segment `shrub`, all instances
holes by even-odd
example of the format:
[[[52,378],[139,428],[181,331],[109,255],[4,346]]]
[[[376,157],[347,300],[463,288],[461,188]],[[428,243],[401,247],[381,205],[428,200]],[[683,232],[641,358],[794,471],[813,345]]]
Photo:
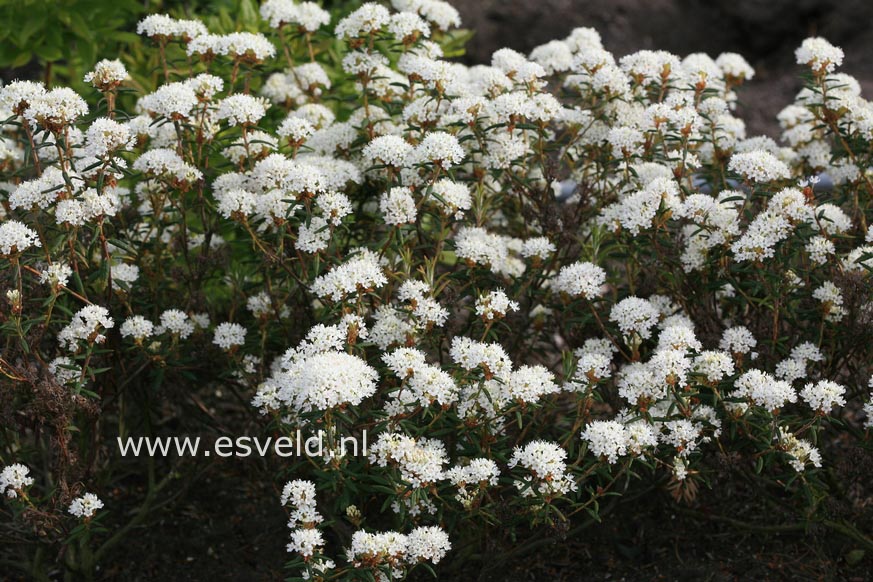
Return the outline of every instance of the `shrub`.
[[[175,481],[195,478],[189,464],[135,466],[115,452],[115,436],[168,434],[165,426],[214,430],[235,399],[259,415],[241,427],[297,441],[323,431],[328,448],[322,456],[270,462],[290,526],[288,576],[321,579],[388,579],[497,550],[496,562],[538,543],[536,536],[578,531],[620,500],[638,501],[663,486],[682,504],[695,501],[730,459],[731,472],[804,515],[869,548],[872,542],[850,523],[825,516],[821,502],[840,488],[827,471],[838,438],[868,448],[873,241],[870,229],[872,109],[853,78],[837,72],[844,53],[822,39],[809,39],[796,51],[807,85],[780,115],[784,147],[767,137],[749,137],[733,112],[739,89],[755,72],[738,54],[678,56],[643,50],[615,61],[593,29],[580,29],[525,56],[507,48],[495,52],[490,66],[468,67],[446,60],[465,38],[455,9],[440,0],[396,0],[391,8],[368,2],[336,19],[313,3],[269,0],[260,7],[264,31],[216,34],[199,21],[149,14],[136,29],[154,45],[159,82],[128,115],[119,105],[130,78],[123,62],[103,60],[85,77],[90,95],[21,80],[2,87],[4,197],[0,249],[5,289],[0,490],[6,493],[4,529],[21,550],[15,563],[38,578],[47,576],[46,548],[65,544],[64,567],[89,579],[112,547],[167,499]],[[368,432],[367,456],[343,452],[341,438]],[[142,494],[124,472],[139,473]],[[137,506],[131,518],[112,508]]]

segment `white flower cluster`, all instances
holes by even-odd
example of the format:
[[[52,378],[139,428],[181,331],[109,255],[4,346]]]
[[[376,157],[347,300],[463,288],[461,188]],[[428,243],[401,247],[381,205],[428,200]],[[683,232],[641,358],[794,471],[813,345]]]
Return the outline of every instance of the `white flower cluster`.
[[[398,433],[382,433],[371,447],[369,457],[371,462],[382,467],[391,466],[396,467],[400,474],[402,480],[415,488],[425,487],[444,478],[444,466],[448,460],[445,448],[442,442],[436,439],[421,438],[417,439]]]
[[[0,495],[4,494],[10,498],[16,498],[23,493],[25,489],[31,486],[34,482],[33,478],[29,476],[29,468],[19,463],[5,466],[0,474]]]
[[[533,441],[522,447],[516,447],[508,464],[510,468],[519,467],[523,473],[522,478],[515,481],[515,485],[523,496],[540,496],[548,499],[569,493],[577,490],[577,484],[573,476],[567,473],[566,459],[567,453],[561,446],[556,443],[545,441]]]
[[[310,481],[297,479],[286,483],[281,496],[281,502],[283,506],[291,504],[292,509],[288,525],[291,530],[291,541],[287,546],[287,551],[299,553],[305,559],[309,559],[324,546],[325,542],[321,531],[315,527],[324,520],[316,508],[316,485]],[[332,568],[334,564],[327,559],[322,567]]]
[[[657,435],[652,427],[644,422],[636,422],[625,425],[616,420],[595,420],[589,424],[582,433],[582,439],[587,442],[590,450],[597,457],[604,457],[612,464],[616,463],[620,457],[625,456],[630,452],[636,455],[641,454],[644,449],[655,447],[658,441]]]
[[[770,374],[760,370],[752,369],[741,375],[735,383],[736,389],[732,396],[747,400],[772,412],[782,408],[788,403],[797,402],[797,394],[788,382],[776,379]]]
[[[68,509],[69,513],[76,517],[85,520],[92,518],[96,511],[104,507],[103,503],[94,493],[85,493],[85,494],[73,500]]]
[[[242,325],[234,323],[225,322],[218,325],[215,329],[213,343],[224,350],[230,350],[244,344],[247,331]]]
[[[316,278],[313,282],[311,288],[316,295],[336,301],[341,301],[348,297],[378,288],[387,283],[387,281],[377,255],[362,248],[348,260],[327,273]]]
[[[101,332],[114,328],[114,320],[110,317],[107,308],[95,305],[89,305],[79,310],[73,317],[71,321],[58,335],[58,340],[60,344],[70,351],[77,351],[80,340],[90,344],[102,344],[107,337]]]
[[[503,289],[502,290],[492,291],[485,295],[479,297],[476,302],[476,313],[486,322],[492,322],[498,319],[503,319],[510,311],[519,311],[519,303],[513,300],[510,300]]]
[[[419,526],[406,535],[394,531],[371,533],[360,530],[353,533],[349,553],[349,559],[355,567],[367,567],[376,568],[388,566],[401,577],[404,567],[425,561],[437,564],[452,547],[447,534],[439,526]]]
[[[130,78],[126,68],[120,60],[116,59],[114,60],[104,59],[97,63],[92,71],[86,74],[83,79],[85,83],[90,83],[95,87],[103,91],[110,90]]]
[[[377,371],[362,359],[342,351],[353,338],[366,337],[366,331],[361,320],[350,315],[339,324],[331,326],[320,324],[311,329],[304,340],[296,347],[288,350],[274,362],[272,375],[259,386],[252,403],[263,411],[278,410],[284,406],[296,413],[314,410],[325,410],[349,404],[356,405],[375,393],[378,376]]]
[[[386,406],[386,410],[392,413],[400,413],[410,406],[430,406],[433,402],[446,407],[456,402],[459,397],[459,390],[452,376],[436,365],[427,363],[424,355],[421,351],[410,348],[399,348],[391,352],[386,352],[382,358],[388,367],[405,382],[398,392],[392,395],[393,401]]]
[[[489,486],[493,487],[498,485],[500,472],[499,468],[493,460],[485,458],[474,458],[464,465],[458,465],[446,471],[445,476],[454,486],[458,487],[456,498],[465,508],[469,509],[474,505]]]
[[[311,33],[330,23],[330,14],[313,2],[296,2],[292,0],[268,0],[261,5],[260,10],[261,17],[269,22],[271,28],[281,28],[285,25],[294,25],[307,32]]]
[[[555,289],[572,297],[582,296],[590,301],[603,294],[602,288],[606,280],[606,272],[600,267],[589,262],[579,262],[562,267],[553,283]]]
[[[41,246],[37,233],[19,221],[9,220],[0,224],[0,254],[9,256],[21,253],[33,246],[37,247]]]
[[[790,463],[797,472],[804,472],[807,466],[821,467],[821,455],[817,448],[808,441],[797,437],[793,434],[783,429],[781,433],[781,440],[780,445],[789,456],[791,458]]]

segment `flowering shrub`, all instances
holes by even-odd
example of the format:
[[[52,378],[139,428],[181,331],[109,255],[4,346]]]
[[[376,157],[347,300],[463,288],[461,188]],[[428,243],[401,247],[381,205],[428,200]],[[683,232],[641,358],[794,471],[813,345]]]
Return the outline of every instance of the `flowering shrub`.
[[[681,504],[718,492],[700,491],[728,458],[739,477],[868,548],[873,542],[849,523],[823,518],[820,503],[839,487],[826,472],[837,439],[869,448],[873,290],[872,173],[873,109],[852,77],[838,72],[844,53],[821,38],[808,39],[795,53],[807,85],[779,116],[784,146],[765,136],[749,137],[734,111],[739,88],[755,74],[742,57],[643,51],[615,60],[594,30],[582,28],[525,56],[507,48],[495,52],[490,65],[465,66],[442,58],[457,42],[458,13],[442,0],[394,0],[391,6],[373,3],[333,16],[314,3],[268,0],[261,6],[264,33],[213,34],[199,21],[149,15],[136,27],[161,57],[153,88],[133,87],[121,62],[105,59],[86,76],[91,95],[19,80],[0,89],[4,133],[0,281],[4,285],[0,491],[6,493],[3,528],[26,548],[22,568],[45,578],[47,554],[30,546],[63,544],[66,569],[91,578],[102,557],[166,498],[184,463],[162,476],[149,458],[143,494],[118,486],[125,477],[113,446],[116,435],[153,434],[193,413],[221,425],[222,403],[244,402],[259,432],[296,438],[324,431],[328,446],[321,457],[275,461],[276,510],[289,513],[288,576],[310,579],[396,579],[485,552],[487,542],[511,551],[534,531],[564,532],[601,518],[604,505],[666,487]],[[343,434],[370,438],[368,455],[354,455],[339,446]],[[138,504],[132,518],[112,506]]]

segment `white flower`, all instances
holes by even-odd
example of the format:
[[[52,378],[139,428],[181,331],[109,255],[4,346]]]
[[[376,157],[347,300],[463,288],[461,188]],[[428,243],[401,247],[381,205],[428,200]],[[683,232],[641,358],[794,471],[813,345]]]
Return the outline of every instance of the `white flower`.
[[[154,92],[141,98],[139,104],[143,109],[153,114],[173,120],[182,120],[190,117],[194,108],[198,103],[197,95],[189,82],[175,82],[163,85]]]
[[[162,37],[173,37],[180,31],[176,20],[165,14],[150,14],[143,18],[137,25],[136,32],[151,38]]]
[[[297,4],[292,0],[266,0],[260,7],[259,13],[264,20],[268,21],[271,28],[281,28],[284,24],[293,23],[297,10]]]
[[[21,464],[16,463],[11,465],[5,466],[0,474],[0,495],[4,494],[10,498],[15,498],[26,488],[33,484],[33,478],[28,476],[29,472],[29,468]]]
[[[560,387],[555,383],[553,374],[541,364],[534,366],[522,366],[518,369],[511,372],[505,386],[506,394],[512,399],[523,402],[534,402],[545,395],[558,392]]]
[[[461,218],[463,215],[463,211],[468,210],[472,207],[472,199],[470,193],[469,187],[463,183],[455,182],[448,178],[443,178],[434,183],[432,189],[432,193],[438,205],[446,210],[450,214],[455,214],[455,218]]]
[[[725,76],[733,79],[749,81],[754,77],[754,70],[742,56],[736,53],[729,52],[720,54],[716,59],[715,62],[721,69]]]
[[[547,72],[551,74],[568,71],[573,67],[573,53],[568,43],[561,41],[552,41],[545,44],[535,47],[530,54],[530,59],[543,67]]]
[[[252,193],[242,189],[229,189],[231,190],[216,192],[215,194],[218,205],[218,210],[221,215],[228,219],[235,219],[250,216],[255,210],[258,199]],[[285,213],[281,212],[279,217],[284,218]],[[283,196],[280,191],[279,196]]]
[[[61,262],[57,262],[46,267],[40,274],[40,283],[50,285],[54,287],[59,286],[66,287],[72,274],[72,269],[67,263]]]
[[[310,481],[297,479],[286,483],[283,489],[280,500],[281,505],[287,505],[290,501],[295,507],[310,506],[315,506],[316,502],[316,488],[314,483]]]
[[[825,314],[825,320],[835,322],[841,321],[846,312],[843,306],[844,300],[840,290],[832,281],[825,281],[821,286],[814,290],[812,296],[820,301]]]
[[[497,465],[493,460],[485,458],[475,458],[470,460],[467,465],[454,467],[446,472],[446,478],[457,486],[486,484],[494,486],[498,485],[499,480],[500,471]]]
[[[428,561],[434,564],[438,563],[451,549],[451,544],[448,536],[439,526],[421,526],[414,529],[407,537],[407,548],[408,560],[412,563],[423,561]]]
[[[675,447],[680,457],[686,457],[696,450],[699,444],[709,437],[702,437],[702,426],[688,419],[681,419],[679,420],[674,420],[664,423],[665,432],[660,435],[662,442]]]
[[[296,24],[304,30],[311,33],[318,31],[321,27],[329,24],[331,19],[330,13],[322,8],[314,2],[307,1],[298,3],[293,18],[294,19],[288,22]]]
[[[191,335],[194,331],[194,325],[189,319],[188,315],[177,309],[169,309],[162,313],[160,319],[160,324],[156,333],[161,333],[168,332],[175,335],[178,335],[180,339],[185,339]]]
[[[60,87],[39,95],[34,96],[27,109],[24,113],[25,118],[34,126],[39,125],[51,131],[57,131],[62,127],[74,123],[78,118],[88,114],[88,106],[84,99],[71,89],[64,87]]]
[[[42,82],[26,81],[16,80],[0,88],[0,106],[16,113],[21,113],[37,98],[45,94],[46,90]]]
[[[673,472],[674,478],[678,481],[684,481],[687,477],[688,474],[686,462],[681,456],[678,456],[673,458]]]
[[[353,256],[344,263],[335,267],[327,273],[316,278],[311,285],[311,290],[320,297],[329,297],[334,301],[340,301],[345,297],[365,290],[378,288],[387,283],[387,279],[376,255],[370,251],[358,250]]]
[[[659,336],[656,351],[677,350],[683,352],[687,350],[698,351],[702,348],[702,344],[697,338],[692,327],[681,324],[665,326]]]
[[[395,225],[413,223],[415,222],[417,214],[416,204],[409,188],[405,187],[395,187],[384,193],[380,196],[379,207],[386,224]]]
[[[315,128],[312,123],[304,118],[289,116],[282,122],[277,130],[277,135],[285,140],[294,144],[301,144],[314,134]]]
[[[694,360],[694,371],[699,374],[705,377],[708,382],[719,382],[725,378],[734,374],[734,363],[730,355],[724,351],[707,350],[700,353]]]
[[[125,283],[127,287],[131,287],[134,282],[138,279],[140,271],[139,267],[136,265],[124,263],[120,263],[112,266],[111,270],[113,290],[121,287],[116,283],[121,282]]]
[[[806,376],[806,366],[804,362],[793,358],[788,358],[778,363],[775,369],[775,373],[777,377],[790,383],[791,383]]]
[[[68,510],[70,514],[82,519],[88,519],[92,517],[97,510],[103,508],[104,506],[103,502],[93,493],[87,493],[73,500]]]
[[[415,150],[415,156],[423,162],[431,162],[445,170],[449,169],[454,165],[460,164],[465,156],[464,151],[455,136],[442,132],[432,132],[427,134]]]
[[[414,39],[420,37],[430,37],[430,26],[420,17],[416,14],[409,12],[401,12],[391,16],[388,26],[388,31],[397,39],[401,41],[408,39]]]
[[[576,354],[578,359],[574,376],[572,381],[565,388],[578,390],[583,389],[596,382],[611,377],[611,368],[610,370],[612,356],[611,352],[607,354],[583,350],[577,350]]]
[[[747,399],[771,412],[784,407],[785,403],[796,402],[797,396],[793,388],[788,382],[777,380],[770,374],[756,369],[752,369],[740,376],[737,380],[735,385],[736,391],[731,395]]]
[[[0,254],[5,255],[14,255],[25,251],[32,246],[40,247],[41,245],[37,233],[17,220],[9,220],[0,224]]]
[[[823,38],[819,37],[806,38],[801,45],[795,52],[796,59],[798,64],[810,66],[814,73],[830,73],[843,63],[844,55],[843,50],[831,44]]]
[[[740,354],[748,354],[756,347],[757,341],[749,330],[743,326],[735,326],[724,331],[719,348],[735,355]]]
[[[820,362],[824,360],[824,355],[819,348],[810,342],[802,342],[794,347],[791,352],[790,357],[805,363],[809,361]]]
[[[87,305],[78,311],[73,317],[70,323],[59,333],[58,338],[61,345],[72,351],[76,349],[80,340],[90,343],[103,343],[106,338],[100,331],[110,329],[115,325],[106,308],[95,305]]]
[[[521,255],[526,258],[535,258],[542,261],[547,259],[553,253],[558,249],[547,237],[536,237],[525,240],[521,250]]]
[[[331,191],[323,194],[316,198],[315,202],[321,210],[326,220],[335,226],[339,226],[343,219],[347,216],[352,213],[352,204],[347,195],[337,192]]]
[[[862,274],[870,272],[873,268],[873,245],[864,245],[854,249],[843,259],[842,264],[843,268],[851,272]],[[873,232],[873,228],[868,230],[868,238],[872,239],[868,242],[873,242],[873,238],[870,237],[870,233]]]
[[[445,31],[453,27],[459,27],[461,24],[460,13],[449,3],[442,0],[414,0],[413,3],[420,14],[429,21],[433,23],[438,29]]]
[[[810,239],[805,248],[811,259],[815,264],[824,265],[829,261],[828,257],[835,254],[836,250],[834,243],[823,236],[817,235]]]
[[[658,322],[661,313],[647,300],[632,296],[624,299],[614,306],[610,313],[610,320],[616,323],[625,337],[636,335],[643,339],[651,338],[651,330]]]
[[[367,2],[341,20],[335,28],[334,33],[337,37],[349,39],[365,36],[376,33],[390,22],[390,12],[383,6],[374,2]]]
[[[294,244],[296,249],[309,253],[316,253],[327,248],[331,237],[331,230],[327,221],[323,218],[318,216],[313,216],[309,224],[301,224],[298,231],[298,237]]]
[[[383,467],[390,465],[396,466],[400,473],[402,480],[417,488],[425,487],[442,479],[444,475],[444,466],[448,460],[445,448],[442,442],[436,439],[421,438],[417,439],[398,433],[387,432],[379,435],[378,439],[370,448],[370,462]]]
[[[244,327],[238,324],[225,322],[216,327],[214,335],[213,343],[225,350],[229,350],[233,348],[244,344],[247,331]]]
[[[139,342],[153,335],[154,331],[154,324],[147,319],[141,316],[131,316],[123,322],[120,331],[122,337],[130,337]]]
[[[129,75],[123,63],[119,60],[113,60],[103,59],[95,65],[93,70],[85,75],[84,82],[90,83],[95,87],[101,90],[108,90],[128,79]]]
[[[529,474],[514,483],[523,496],[534,496],[538,494],[548,497],[568,493],[577,489],[576,481],[566,472],[566,451],[556,443],[538,440],[529,443],[523,447],[516,447],[508,464],[509,468],[521,467]]]
[[[296,552],[305,558],[312,557],[315,551],[324,546],[324,540],[322,532],[317,529],[311,529],[299,528],[291,532],[291,542],[286,546],[288,552]]]
[[[413,147],[405,140],[401,137],[396,135],[386,135],[377,137],[365,146],[362,153],[363,157],[370,165],[382,164],[396,168],[400,168],[404,166],[409,155],[413,151]]]
[[[803,472],[808,464],[816,467],[821,467],[821,457],[818,449],[809,442],[803,439],[799,439],[793,434],[782,428],[782,435],[781,444],[787,454],[792,457],[790,463],[797,472]]]
[[[130,130],[128,126],[107,118],[100,118],[93,121],[85,134],[85,154],[99,158],[104,158],[120,150],[128,149],[132,144]]]
[[[600,267],[589,262],[578,262],[571,265],[562,267],[559,273],[553,281],[554,288],[573,297],[583,296],[587,299],[592,300],[604,294],[602,288],[606,279],[606,272]]]
[[[8,198],[11,208],[20,208],[29,211],[35,207],[45,209],[57,200],[58,195],[68,189],[63,173],[60,169],[54,166],[47,167],[41,176],[19,184]]]
[[[510,311],[518,311],[519,307],[518,302],[510,300],[503,290],[496,290],[478,298],[475,306],[477,315],[483,318],[487,323],[504,317]]]
[[[761,150],[756,150],[751,152],[737,153],[731,156],[728,166],[729,170],[738,174],[746,179],[758,182],[766,182],[790,178],[790,170],[786,164],[767,151]]]
[[[227,35],[223,36],[220,48],[220,53],[237,59],[243,59],[255,62],[260,62],[275,56],[276,51],[273,45],[263,34],[246,32],[235,32]]]
[[[362,359],[343,352],[328,350],[307,356],[299,354],[292,355],[282,371],[271,380],[279,386],[279,399],[294,410],[301,412],[330,409],[346,404],[356,406],[376,392],[377,372]]]
[[[365,562],[369,565],[377,565],[385,563],[397,566],[405,560],[407,549],[407,539],[405,535],[395,532],[388,532],[370,533],[360,530],[352,535],[351,544],[348,552],[349,558],[353,565],[359,566]]]
[[[625,71],[637,82],[644,85],[664,83],[671,78],[675,78],[681,71],[681,65],[679,59],[674,55],[665,51],[658,51],[642,50],[621,58],[620,62],[621,68]]]
[[[227,120],[230,125],[242,125],[247,126],[257,124],[260,119],[266,114],[266,110],[269,106],[268,102],[264,98],[256,97],[246,94],[236,94],[227,97],[220,102],[216,114],[216,118],[220,120]]]
[[[206,73],[202,73],[185,81],[194,91],[199,98],[209,101],[218,93],[222,91],[224,87],[224,82],[222,78]]]
[[[628,127],[618,127],[610,130],[606,139],[612,148],[613,154],[617,157],[629,157],[639,153],[641,149],[640,147],[644,141],[644,137],[642,132],[636,129]]]
[[[50,362],[48,367],[50,372],[60,384],[66,384],[75,383],[82,375],[82,371],[80,366],[76,365],[72,358],[65,356],[61,356],[54,359]]]
[[[202,174],[199,170],[188,164],[174,151],[170,149],[160,148],[146,151],[133,163],[133,169],[157,178],[183,183],[194,183],[202,178]]]
[[[503,48],[496,51],[492,54],[492,66],[504,72],[507,76],[520,83],[534,83],[538,78],[546,76],[546,71],[541,65],[531,62],[523,55],[509,48]]]
[[[618,458],[627,454],[628,440],[628,432],[623,424],[614,420],[605,421],[601,420],[595,420],[590,423],[582,433],[582,439],[587,442],[590,450],[596,457],[606,457],[611,465],[616,463]]]
[[[452,339],[450,354],[454,362],[469,371],[480,369],[485,373],[486,379],[495,376],[504,380],[508,378],[512,365],[511,361],[502,346],[496,343],[488,344],[480,342],[461,336],[457,336]]]
[[[845,406],[846,402],[844,396],[846,391],[845,387],[835,382],[827,380],[822,380],[814,384],[810,383],[806,384],[800,392],[801,398],[815,411],[827,414],[836,406]]]

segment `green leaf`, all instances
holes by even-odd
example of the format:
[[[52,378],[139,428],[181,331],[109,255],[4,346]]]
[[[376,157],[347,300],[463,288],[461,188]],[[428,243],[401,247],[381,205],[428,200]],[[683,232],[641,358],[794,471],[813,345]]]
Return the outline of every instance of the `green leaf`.
[[[59,47],[42,42],[35,44],[35,50],[36,54],[47,62],[51,62],[59,60],[63,57],[63,53]]]

